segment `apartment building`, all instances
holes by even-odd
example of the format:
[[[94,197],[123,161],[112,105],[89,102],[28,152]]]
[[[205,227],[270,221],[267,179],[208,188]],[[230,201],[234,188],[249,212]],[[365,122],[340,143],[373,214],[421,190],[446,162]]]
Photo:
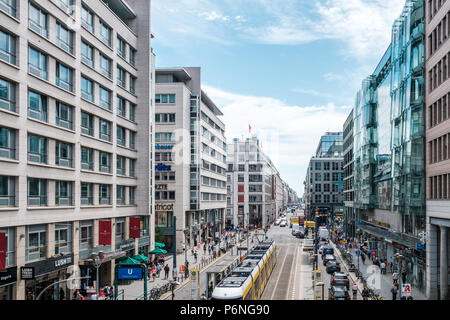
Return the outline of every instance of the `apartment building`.
[[[221,111],[202,89],[201,67],[186,67],[182,68],[156,68],[155,125],[155,164],[155,224],[168,247],[182,253],[182,244],[196,245],[201,241],[218,235],[224,230],[226,202],[226,149],[225,124],[218,118],[223,115]],[[172,222],[176,216],[176,227]]]
[[[426,179],[427,183],[426,200],[427,214],[426,219],[427,241],[426,251],[427,277],[427,298],[432,299],[448,300],[449,279],[448,274],[450,243],[448,234],[450,223],[450,157],[448,144],[450,140],[450,77],[448,65],[450,58],[450,1],[434,0],[428,0],[425,11],[425,38],[427,42],[425,72],[427,76],[425,101],[426,109],[426,120],[425,124],[426,132]]]
[[[80,276],[92,276],[85,285],[92,286],[95,282],[94,256],[102,258],[99,273],[99,285],[113,284],[114,268],[118,258],[147,252],[153,248],[152,231],[152,154],[154,74],[154,56],[151,50],[150,1],[130,0],[30,0],[16,1],[0,0],[0,169],[0,246],[7,249],[0,281],[0,299],[23,299],[27,296],[36,297],[46,286],[71,276],[65,272],[69,266],[80,267]],[[65,298],[72,297],[64,282],[45,293],[41,299],[49,299],[52,293],[59,295],[59,289],[65,290]]]
[[[228,144],[227,151],[227,210],[226,217],[227,225],[231,227],[253,228],[260,227],[264,227],[274,222],[283,209],[283,182],[278,171],[268,156],[264,154],[261,148],[260,142],[256,136],[243,140],[233,139],[233,143]]]
[[[353,207],[354,191],[353,187],[354,183],[353,166],[353,110],[352,110],[346,120],[343,127],[343,137],[344,141],[343,146],[344,153],[343,172],[343,177],[344,183],[343,187],[344,197],[344,230],[346,234],[351,237],[354,237],[356,233],[356,218],[354,214]]]

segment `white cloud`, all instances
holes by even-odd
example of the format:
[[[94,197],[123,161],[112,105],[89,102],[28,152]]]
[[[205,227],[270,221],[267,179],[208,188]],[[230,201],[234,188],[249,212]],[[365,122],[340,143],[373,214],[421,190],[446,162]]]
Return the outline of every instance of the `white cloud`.
[[[258,136],[262,142],[264,152],[268,154],[277,167],[283,179],[295,188],[299,194],[303,193],[302,185],[309,160],[315,152],[320,136],[327,131],[342,131],[343,124],[350,111],[351,106],[336,106],[332,104],[305,107],[294,105],[287,105],[280,100],[268,97],[247,96],[228,92],[209,86],[203,86],[205,91],[221,109],[224,114],[222,118],[226,126],[226,136],[229,143],[234,138],[249,137],[248,124],[252,126],[252,133]],[[296,168],[295,172],[286,168],[293,166]]]

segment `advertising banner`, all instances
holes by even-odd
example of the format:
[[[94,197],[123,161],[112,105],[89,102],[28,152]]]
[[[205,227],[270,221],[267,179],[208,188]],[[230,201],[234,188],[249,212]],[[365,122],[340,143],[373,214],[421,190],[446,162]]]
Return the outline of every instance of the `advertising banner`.
[[[101,220],[99,222],[99,245],[111,245],[111,221]]]

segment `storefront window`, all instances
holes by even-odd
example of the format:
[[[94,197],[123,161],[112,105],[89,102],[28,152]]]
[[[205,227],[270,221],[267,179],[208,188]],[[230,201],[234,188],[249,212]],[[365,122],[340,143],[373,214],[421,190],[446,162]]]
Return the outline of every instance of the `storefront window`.
[[[30,261],[35,260],[42,259],[46,257],[46,225],[37,225],[35,226],[28,226],[26,232],[27,233],[26,238],[26,261]]]
[[[155,221],[155,225],[159,227],[167,228],[171,228],[173,224],[173,212],[171,211],[159,211],[161,212],[156,212]]]

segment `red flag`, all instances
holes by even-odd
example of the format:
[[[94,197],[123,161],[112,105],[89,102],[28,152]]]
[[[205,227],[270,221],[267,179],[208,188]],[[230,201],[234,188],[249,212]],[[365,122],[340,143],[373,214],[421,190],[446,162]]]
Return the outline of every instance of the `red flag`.
[[[140,238],[140,219],[139,217],[135,218],[130,217],[129,222],[129,237],[132,238]]]
[[[6,234],[4,233],[0,233],[0,271],[2,271],[6,269],[6,250],[7,252]]]
[[[100,220],[99,223],[99,245],[111,245],[111,221]]]
[[[251,125],[249,123],[249,133],[251,133]]]

